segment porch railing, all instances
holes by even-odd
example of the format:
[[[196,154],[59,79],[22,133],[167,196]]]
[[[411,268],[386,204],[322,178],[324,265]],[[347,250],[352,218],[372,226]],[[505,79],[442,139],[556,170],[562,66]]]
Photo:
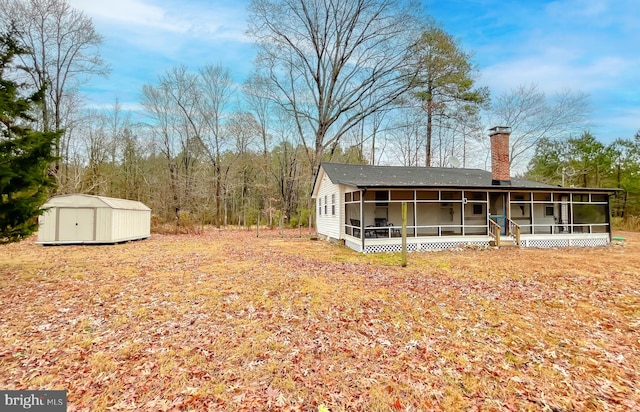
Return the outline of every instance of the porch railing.
[[[487,235],[487,224],[483,225],[407,225],[407,237],[433,237],[460,236]],[[364,228],[366,238],[392,238],[401,237],[401,227],[392,225],[384,226],[377,226],[369,225]],[[360,227],[354,227],[349,225],[345,225],[346,233],[351,235],[350,228],[356,233]]]
[[[609,223],[581,223],[571,224],[567,223],[563,224],[556,223],[538,224],[521,224],[520,225],[522,234],[580,234],[603,233],[608,233],[609,229]]]

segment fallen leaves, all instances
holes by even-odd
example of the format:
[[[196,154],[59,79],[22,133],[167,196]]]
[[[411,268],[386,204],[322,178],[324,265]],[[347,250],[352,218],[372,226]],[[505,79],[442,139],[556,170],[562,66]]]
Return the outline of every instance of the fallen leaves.
[[[254,232],[209,230],[195,235],[155,235],[146,241],[110,246],[41,247],[30,241],[0,247],[0,386],[4,389],[68,389],[69,410],[282,410],[327,411],[358,410],[630,410],[640,406],[640,293],[637,285],[640,262],[640,235],[627,233],[625,247],[545,250],[472,250],[410,254],[408,268],[399,268],[399,255],[360,255],[342,247],[296,238],[256,237]]]

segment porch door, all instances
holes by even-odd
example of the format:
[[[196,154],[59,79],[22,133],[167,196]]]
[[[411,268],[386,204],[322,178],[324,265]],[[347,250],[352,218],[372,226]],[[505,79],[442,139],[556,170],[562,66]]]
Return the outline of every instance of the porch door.
[[[506,207],[506,193],[490,193],[489,202],[489,210],[491,219],[495,221],[501,228],[501,234],[505,236],[507,232],[506,223],[506,216],[507,212]]]

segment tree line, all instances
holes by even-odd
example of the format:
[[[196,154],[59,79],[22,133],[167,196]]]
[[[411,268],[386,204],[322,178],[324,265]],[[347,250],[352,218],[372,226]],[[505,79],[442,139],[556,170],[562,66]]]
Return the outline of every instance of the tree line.
[[[612,208],[612,216],[623,218],[640,215],[640,129],[632,139],[618,139],[610,144],[606,145],[599,141],[589,132],[584,132],[578,137],[571,137],[560,144],[548,138],[543,139],[537,144],[535,154],[531,160],[527,173],[528,177],[537,181],[575,187],[601,187],[622,189],[613,197]]]
[[[588,95],[566,89],[550,95],[533,85],[524,85],[496,96],[477,84],[478,72],[469,53],[415,2],[400,0],[346,0],[312,1],[252,0],[249,6],[248,32],[259,48],[252,74],[239,85],[231,69],[214,63],[201,67],[175,66],[141,89],[141,115],[125,111],[116,100],[109,111],[88,110],[82,103],[81,86],[110,71],[98,52],[103,40],[88,17],[64,0],[7,0],[0,5],[0,20],[7,29],[4,37],[13,39],[21,51],[6,58],[13,77],[28,89],[39,91],[41,98],[30,100],[28,116],[15,115],[26,126],[42,133],[53,133],[51,161],[44,174],[53,181],[51,193],[86,193],[139,200],[150,206],[159,221],[176,222],[187,219],[218,226],[254,224],[260,214],[268,225],[282,220],[293,225],[308,223],[314,209],[309,196],[314,177],[321,161],[418,166],[487,167],[490,159],[486,131],[489,125],[506,125],[512,128],[511,157],[515,170],[548,180],[556,178],[540,170],[548,157],[544,148],[564,147],[585,130],[588,118]],[[630,188],[620,176],[619,187]],[[11,141],[15,136],[4,135],[2,141]],[[603,178],[594,184],[611,182]]]

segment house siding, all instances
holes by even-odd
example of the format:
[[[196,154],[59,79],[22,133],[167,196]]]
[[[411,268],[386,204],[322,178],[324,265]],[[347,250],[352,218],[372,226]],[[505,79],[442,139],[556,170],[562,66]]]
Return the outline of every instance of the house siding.
[[[316,201],[316,225],[318,234],[333,239],[342,239],[341,232],[344,221],[342,215],[342,205],[343,201],[340,186],[332,183],[327,175],[323,174],[320,184]]]

